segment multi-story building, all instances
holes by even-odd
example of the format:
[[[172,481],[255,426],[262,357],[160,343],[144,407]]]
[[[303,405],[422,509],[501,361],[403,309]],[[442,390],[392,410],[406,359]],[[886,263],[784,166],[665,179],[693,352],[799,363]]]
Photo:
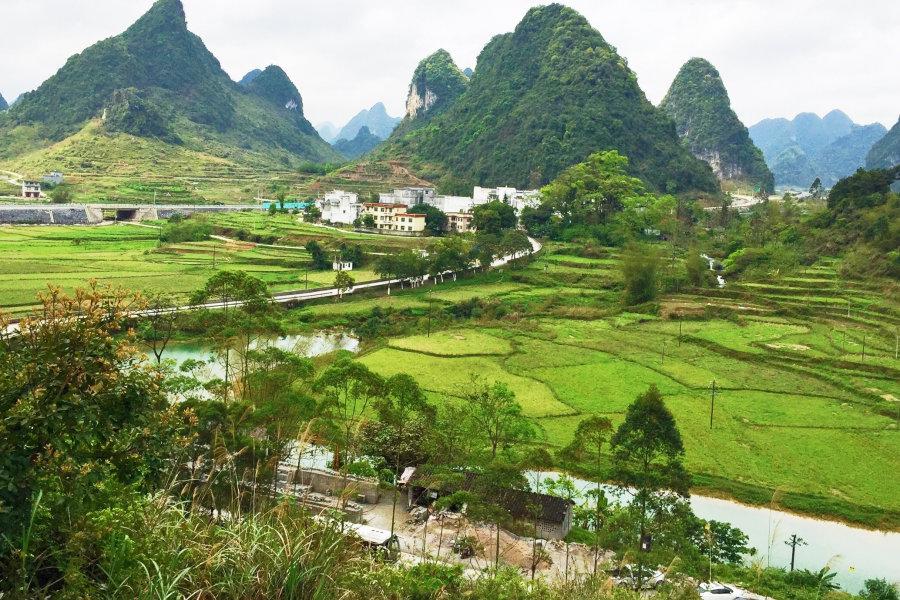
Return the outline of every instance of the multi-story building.
[[[400,204],[376,203],[364,203],[365,216],[371,215],[374,219],[376,229],[383,233],[393,232],[422,233],[425,229],[425,215],[408,213],[408,205]]]
[[[320,210],[322,214],[321,220],[329,222],[348,225],[352,225],[357,218],[360,217],[363,211],[363,205],[359,203],[359,199],[357,194],[339,190],[335,190],[316,201],[316,205]]]
[[[450,196],[435,196],[430,200],[425,203],[433,206],[446,213],[458,213],[470,211],[474,205],[473,199],[468,197]]]
[[[405,188],[393,189],[388,193],[381,193],[379,199],[381,204],[402,204],[409,207],[425,204],[430,204],[435,197],[435,190],[432,188],[416,188],[409,187]]]
[[[479,205],[494,201],[500,201],[512,205],[517,211],[521,211],[525,206],[537,206],[540,201],[540,191],[536,190],[528,190],[522,191],[512,187],[483,188],[475,186],[473,194],[474,205]]]
[[[41,193],[41,183],[34,181],[23,181],[22,186],[22,196],[25,198],[39,198]]]
[[[452,212],[447,214],[447,224],[444,229],[446,232],[456,232],[461,233],[475,230],[472,225],[473,214],[464,212]]]

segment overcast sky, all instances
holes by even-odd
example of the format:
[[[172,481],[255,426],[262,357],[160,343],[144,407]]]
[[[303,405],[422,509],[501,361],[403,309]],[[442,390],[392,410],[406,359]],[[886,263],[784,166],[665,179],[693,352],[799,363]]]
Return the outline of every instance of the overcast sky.
[[[572,0],[567,4],[580,11],[629,62],[648,98],[658,105],[681,65],[694,55],[708,59],[720,70],[738,116],[749,126],[764,118],[793,117],[799,112],[826,113],[838,107],[858,123],[880,122],[891,128],[900,116],[900,78],[896,77],[900,55],[900,1],[887,0]],[[340,127],[360,110],[382,101],[392,116],[403,116],[409,81],[417,62],[442,46],[452,54],[460,68],[475,67],[477,55],[493,35],[511,31],[535,2],[522,0],[184,0],[189,29],[198,34],[235,80],[254,68],[277,64],[284,68],[302,93],[307,118],[315,124],[330,120]],[[2,0],[3,48],[0,58],[0,91],[8,101],[37,86],[60,68],[67,58],[103,38],[119,34],[151,6],[154,0]]]

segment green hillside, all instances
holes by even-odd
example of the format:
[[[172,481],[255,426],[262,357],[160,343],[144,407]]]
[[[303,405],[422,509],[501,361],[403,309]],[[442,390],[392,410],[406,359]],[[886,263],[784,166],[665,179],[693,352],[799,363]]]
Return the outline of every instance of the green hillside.
[[[900,120],[899,122],[882,138],[873,145],[866,159],[866,166],[868,169],[889,168],[900,165]]]
[[[694,156],[709,163],[720,180],[748,182],[769,191],[774,191],[774,178],[767,165],[762,153],[752,142],[747,129],[731,108],[729,96],[719,73],[712,64],[702,58],[693,58],[682,67],[660,106],[675,123],[683,144]]]
[[[69,59],[59,71],[0,118],[0,160],[49,146],[81,130],[90,119],[103,118],[107,130],[145,137],[155,137],[199,151],[210,151],[217,146],[216,154],[227,159],[229,148],[292,155],[304,160],[324,161],[340,159],[304,118],[301,96],[282,69],[271,66],[245,87],[232,81],[199,37],[188,31],[181,0],[158,0],[149,11],[122,34],[102,41]]]
[[[420,119],[408,117],[391,138],[385,154],[405,156],[426,170],[432,166],[467,184],[501,184],[533,188],[551,182],[561,171],[598,151],[616,150],[630,159],[630,169],[657,190],[718,192],[719,185],[711,169],[682,148],[669,117],[647,100],[626,62],[578,12],[558,4],[532,8],[512,33],[497,36],[483,49],[467,91],[441,115],[432,116],[427,126],[411,127]],[[415,79],[411,91],[422,92]]]
[[[469,80],[460,70],[446,50],[441,49],[420,62],[413,75],[408,94],[407,107],[407,114],[393,132],[391,138],[399,141],[412,131],[423,127],[450,107],[468,90]]]

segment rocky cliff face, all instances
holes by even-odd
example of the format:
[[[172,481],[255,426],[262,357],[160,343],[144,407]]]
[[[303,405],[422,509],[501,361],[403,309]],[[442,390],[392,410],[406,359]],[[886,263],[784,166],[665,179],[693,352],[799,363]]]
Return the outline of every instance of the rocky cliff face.
[[[727,91],[718,71],[706,60],[695,58],[687,62],[680,71],[660,106],[674,122],[683,145],[696,157],[709,163],[719,180],[735,180],[747,182],[768,190],[774,190],[774,179],[761,152],[752,142],[747,129],[731,108]]]
[[[468,79],[456,65],[449,53],[444,50],[439,50],[421,62],[415,71],[408,94],[406,119],[411,121],[424,118],[430,119],[451,105],[468,89]]]

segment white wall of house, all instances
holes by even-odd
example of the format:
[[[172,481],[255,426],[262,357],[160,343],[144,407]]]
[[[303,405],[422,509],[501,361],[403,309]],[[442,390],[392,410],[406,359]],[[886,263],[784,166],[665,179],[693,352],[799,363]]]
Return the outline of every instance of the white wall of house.
[[[322,220],[340,224],[352,225],[356,218],[360,216],[364,210],[363,205],[359,203],[359,199],[357,194],[339,190],[335,190],[316,201],[316,205],[322,211]]]
[[[474,198],[454,196],[435,196],[432,200],[426,203],[431,205],[446,213],[457,213],[470,211],[475,204]]]

